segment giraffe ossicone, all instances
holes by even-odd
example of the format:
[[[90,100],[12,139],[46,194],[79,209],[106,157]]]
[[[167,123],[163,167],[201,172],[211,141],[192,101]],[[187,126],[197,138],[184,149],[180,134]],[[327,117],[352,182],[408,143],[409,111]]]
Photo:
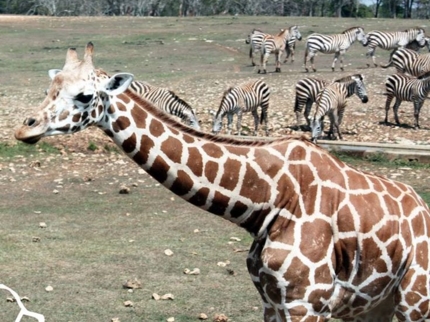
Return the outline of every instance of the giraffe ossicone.
[[[308,140],[300,138],[285,138],[269,141],[244,142],[237,139],[224,139],[192,129],[177,122],[127,88],[132,78],[131,74],[118,74],[110,77],[92,64],[93,46],[90,42],[87,46],[83,61],[79,61],[75,49],[68,50],[65,67],[59,72],[55,72],[47,96],[36,112],[25,120],[23,125],[16,129],[15,135],[18,140],[33,143],[46,136],[64,133],[74,133],[92,125],[101,128],[132,159],[163,185],[192,204],[231,221],[244,228],[255,237],[247,259],[248,270],[263,302],[264,322],[303,321],[324,321],[335,318],[351,321],[390,321],[395,315],[399,321],[424,321],[430,318],[429,296],[430,220],[429,208],[410,186],[375,175],[365,173],[345,164]]]

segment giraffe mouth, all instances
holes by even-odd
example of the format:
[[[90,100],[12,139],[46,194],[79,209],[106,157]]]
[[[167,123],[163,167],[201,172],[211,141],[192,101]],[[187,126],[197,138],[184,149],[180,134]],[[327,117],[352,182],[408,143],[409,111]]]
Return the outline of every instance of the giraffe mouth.
[[[18,140],[23,142],[27,144],[36,144],[43,136],[43,134],[29,137],[20,137],[16,134],[15,133],[15,138]]]

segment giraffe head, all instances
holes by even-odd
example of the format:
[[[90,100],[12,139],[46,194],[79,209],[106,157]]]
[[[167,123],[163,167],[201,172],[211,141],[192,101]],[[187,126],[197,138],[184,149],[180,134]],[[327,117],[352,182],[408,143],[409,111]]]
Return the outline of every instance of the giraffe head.
[[[16,139],[32,144],[38,142],[42,137],[63,134],[75,133],[101,121],[105,107],[109,105],[110,97],[121,93],[126,90],[133,79],[133,75],[125,73],[117,74],[111,77],[104,74],[99,75],[94,67],[92,60],[94,47],[91,42],[87,44],[83,61],[79,60],[75,48],[70,48],[67,52],[65,65],[62,70],[50,70],[49,75],[52,80],[47,92],[46,97],[34,114],[25,119],[23,125],[15,131]]]

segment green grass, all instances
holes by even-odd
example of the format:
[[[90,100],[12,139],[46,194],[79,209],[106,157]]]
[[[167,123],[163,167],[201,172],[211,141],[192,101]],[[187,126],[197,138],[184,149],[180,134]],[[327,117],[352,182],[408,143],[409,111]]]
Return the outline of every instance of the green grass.
[[[44,154],[57,154],[60,152],[57,148],[50,144],[43,141],[35,145],[31,145],[20,142],[14,143],[4,143],[0,142],[0,158],[11,158],[20,155],[35,155],[43,153]]]

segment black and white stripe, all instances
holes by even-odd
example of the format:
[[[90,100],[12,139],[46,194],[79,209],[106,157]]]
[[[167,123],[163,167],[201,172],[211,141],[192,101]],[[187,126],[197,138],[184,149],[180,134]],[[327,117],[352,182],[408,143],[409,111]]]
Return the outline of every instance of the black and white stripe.
[[[335,129],[340,139],[342,139],[340,128],[344,114],[347,102],[346,99],[354,94],[355,94],[360,98],[363,103],[368,103],[368,98],[366,89],[362,77],[351,76],[351,80],[346,82],[334,82],[326,86],[319,94],[316,102],[317,104],[315,113],[311,123],[312,139],[315,143],[323,131],[324,123],[324,116],[329,114],[330,122],[330,126],[329,137],[335,137]]]
[[[369,32],[366,36],[367,43],[364,45],[368,47],[366,55],[367,58],[372,58],[373,63],[375,67],[377,67],[376,60],[374,54],[377,47],[386,50],[392,50],[397,48],[401,48],[406,46],[416,40],[418,46],[425,46],[425,41],[426,41],[424,29],[418,27],[414,27],[403,31],[392,32],[380,31],[373,31]],[[368,62],[367,64],[368,68],[370,65]]]
[[[296,40],[302,41],[300,40],[302,39],[297,39],[293,34],[290,39],[287,41],[285,49],[285,56],[284,63],[287,63],[289,58],[291,57],[291,62],[292,64],[295,60],[295,56]]]
[[[178,117],[186,124],[198,130],[200,130],[199,122],[195,113],[190,105],[186,102],[177,96],[173,91],[166,89],[157,87],[144,82],[137,81],[133,81],[130,86],[130,89],[134,91],[144,98],[146,99],[162,110],[167,113]]]
[[[254,135],[257,135],[258,126],[264,122],[266,136],[268,136],[267,115],[269,104],[270,89],[263,80],[255,80],[233,87],[231,87],[225,91],[218,110],[214,118],[212,132],[216,134],[220,132],[222,128],[222,121],[225,116],[227,117],[227,124],[228,134],[230,134],[234,115],[237,114],[237,127],[238,135],[240,135],[242,127],[241,128],[242,114],[244,113],[251,112],[254,118]],[[260,118],[257,109],[260,105],[261,109],[261,120]]]
[[[327,35],[315,33],[310,35],[307,39],[305,47],[304,63],[306,72],[308,72],[307,63],[309,60],[314,73],[316,69],[314,65],[314,58],[318,52],[326,54],[335,54],[332,65],[332,69],[334,72],[337,59],[340,57],[340,69],[344,71],[343,62],[343,57],[351,45],[357,40],[361,42],[365,42],[365,34],[362,27],[352,27],[339,34]]]
[[[294,112],[296,116],[297,126],[301,126],[301,119],[304,106],[304,117],[306,121],[308,127],[310,128],[310,114],[313,103],[317,100],[318,94],[328,85],[332,82],[350,82],[354,76],[362,80],[364,79],[363,75],[359,74],[355,74],[331,81],[319,78],[309,77],[300,80],[296,83],[295,90],[295,99]],[[348,97],[354,94],[354,92],[348,92]]]
[[[385,84],[387,97],[385,107],[386,113],[384,122],[388,125],[388,113],[391,103],[394,97],[396,99],[393,107],[393,111],[396,124],[399,125],[400,123],[398,116],[398,109],[402,101],[408,101],[413,102],[414,108],[414,128],[419,128],[419,114],[425,100],[430,91],[430,72],[429,72],[417,78],[410,76],[398,74],[390,75],[387,79]]]
[[[395,50],[391,56],[389,62],[385,65],[381,64],[381,68],[395,67],[397,73],[403,73],[408,74],[412,76],[419,76],[429,71],[430,71],[430,53],[421,55],[416,52],[416,51],[405,48],[400,48]]]
[[[254,28],[250,33],[247,38],[245,42],[250,45],[249,56],[251,59],[252,66],[256,65],[254,61],[254,53],[259,52],[260,54],[261,47],[263,40],[264,36],[269,34],[267,34],[263,32],[259,29]]]

